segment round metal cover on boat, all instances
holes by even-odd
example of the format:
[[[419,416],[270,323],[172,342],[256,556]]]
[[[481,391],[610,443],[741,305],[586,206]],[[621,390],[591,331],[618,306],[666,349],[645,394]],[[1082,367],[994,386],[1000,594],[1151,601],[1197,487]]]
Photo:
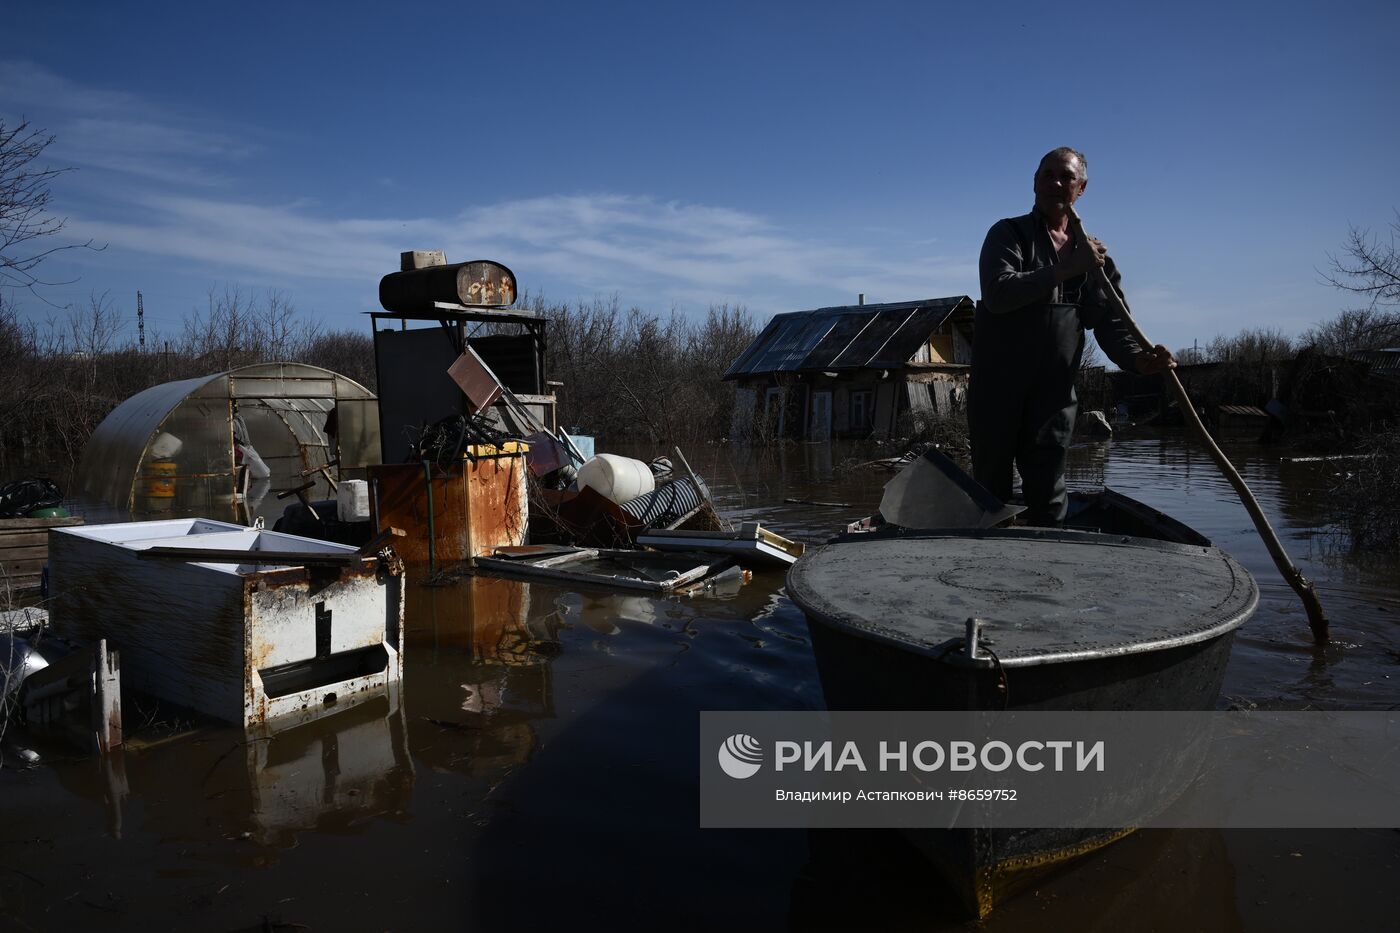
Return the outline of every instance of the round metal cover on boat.
[[[787,591],[812,621],[923,653],[945,655],[950,662],[969,661],[958,649],[969,617],[983,621],[982,639],[1005,667],[1138,652],[1204,640],[1234,629],[1252,613],[1258,601],[1258,587],[1244,567],[1221,549],[1083,532],[1007,529],[846,541],[810,551],[791,568]]]

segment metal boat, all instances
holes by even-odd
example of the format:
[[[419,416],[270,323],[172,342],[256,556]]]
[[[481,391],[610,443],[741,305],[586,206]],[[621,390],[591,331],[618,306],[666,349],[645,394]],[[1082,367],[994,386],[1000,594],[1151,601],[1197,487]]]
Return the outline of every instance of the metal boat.
[[[1006,527],[916,530],[868,521],[808,553],[788,572],[787,593],[806,614],[827,706],[835,710],[1203,710],[1215,708],[1236,629],[1253,613],[1259,589],[1245,567],[1189,527],[1119,493],[1106,490],[1072,494],[1067,528]],[[1020,885],[1053,867],[1124,836],[1130,829],[972,829],[907,833],[963,894],[970,912],[980,918]]]

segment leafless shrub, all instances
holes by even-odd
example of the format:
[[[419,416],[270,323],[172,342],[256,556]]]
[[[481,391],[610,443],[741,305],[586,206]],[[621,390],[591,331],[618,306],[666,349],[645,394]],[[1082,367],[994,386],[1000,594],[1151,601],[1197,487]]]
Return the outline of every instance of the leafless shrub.
[[[1358,352],[1396,346],[1400,341],[1400,310],[1392,310],[1375,307],[1343,310],[1336,318],[1316,324],[1302,336],[1299,343],[1313,346],[1317,352],[1338,357],[1346,357]]]
[[[613,439],[636,439],[668,444],[692,444],[720,439],[727,434],[734,403],[734,386],[721,380],[723,373],[757,334],[757,328],[745,308],[713,305],[702,322],[673,311],[664,318],[634,307],[623,313],[616,297],[587,304],[550,304],[538,297],[527,300],[527,306],[549,318],[548,363],[551,377],[565,384],[560,394],[561,421]]]
[[[1364,438],[1356,449],[1364,457],[1349,464],[1347,472],[1339,473],[1331,492],[1333,509],[1338,521],[1348,531],[1353,549],[1393,553],[1400,550],[1400,428],[1391,425]]]

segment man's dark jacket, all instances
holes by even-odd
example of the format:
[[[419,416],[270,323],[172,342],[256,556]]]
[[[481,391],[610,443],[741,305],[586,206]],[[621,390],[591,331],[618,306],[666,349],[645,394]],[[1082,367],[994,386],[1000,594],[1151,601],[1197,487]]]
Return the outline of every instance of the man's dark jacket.
[[[1110,305],[1106,294],[1081,275],[1056,286],[1053,267],[1058,259],[1043,215],[1035,208],[1028,214],[1001,220],[987,233],[979,263],[982,297],[976,312],[969,413],[975,477],[1004,501],[1011,494],[1011,467],[1013,460],[1021,472],[1029,522],[1054,525],[1063,521],[1067,501],[1063,473],[1077,409],[1074,381],[1083,355],[1085,330],[1091,329],[1108,358],[1130,372],[1139,349],[1120,313]],[[1105,268],[1121,297],[1120,276],[1110,257]]]

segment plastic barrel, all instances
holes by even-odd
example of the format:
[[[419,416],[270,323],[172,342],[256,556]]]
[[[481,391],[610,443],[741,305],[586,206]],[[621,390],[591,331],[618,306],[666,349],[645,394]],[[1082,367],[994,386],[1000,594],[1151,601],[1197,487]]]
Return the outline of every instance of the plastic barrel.
[[[578,471],[578,486],[588,486],[615,503],[621,504],[653,491],[655,485],[653,475],[648,465],[641,461],[612,454],[599,454],[585,463]]]

